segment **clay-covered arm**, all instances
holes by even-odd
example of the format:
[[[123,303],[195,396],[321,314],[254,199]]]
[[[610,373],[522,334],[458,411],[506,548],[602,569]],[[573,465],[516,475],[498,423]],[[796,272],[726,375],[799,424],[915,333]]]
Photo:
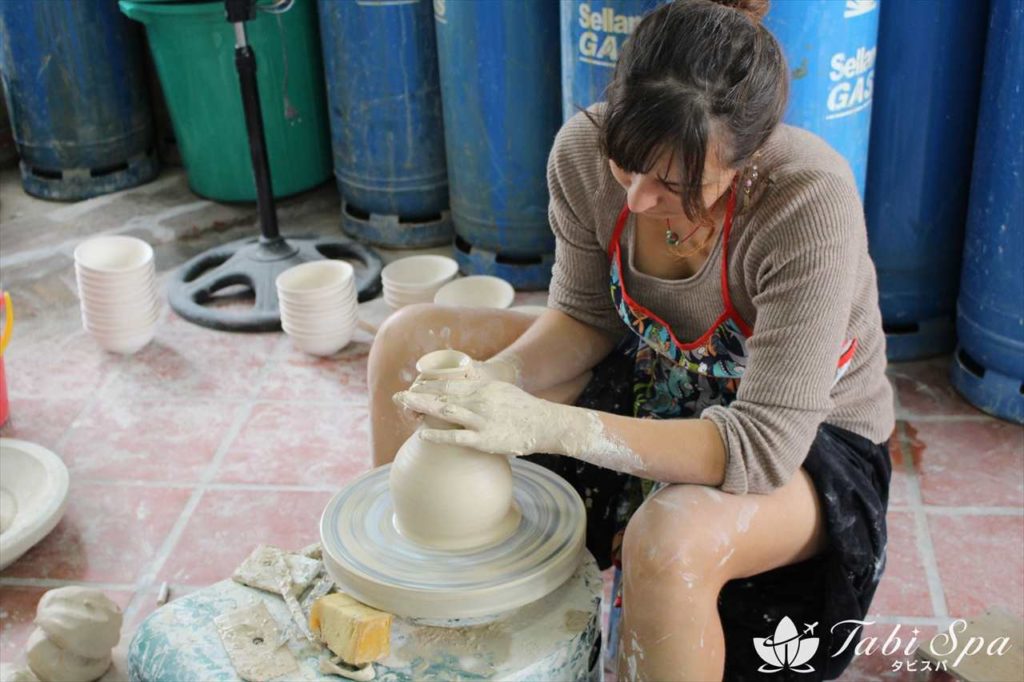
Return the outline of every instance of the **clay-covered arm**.
[[[458,444],[492,453],[516,456],[541,452],[566,455],[603,467],[670,483],[696,483],[718,486],[723,482],[726,460],[725,447],[717,428],[710,422],[692,419],[652,420],[623,417],[540,399],[509,383],[486,380],[463,381],[425,381],[395,395],[395,399],[410,410],[442,419],[462,428],[454,430],[421,429],[420,437],[438,443]]]
[[[698,419],[653,420],[619,416],[606,413],[596,413],[603,428],[604,437],[634,454],[632,460],[640,465],[637,469],[620,469],[649,479],[670,483],[693,483],[718,487],[723,483],[727,461],[725,445],[718,429],[713,423]],[[578,459],[589,460],[588,453],[577,454]]]
[[[488,372],[492,378],[515,384],[534,395],[544,395],[546,391],[574,381],[588,372],[614,348],[617,339],[608,332],[579,321],[560,311],[551,309],[538,318],[515,342],[485,363],[492,371]]]

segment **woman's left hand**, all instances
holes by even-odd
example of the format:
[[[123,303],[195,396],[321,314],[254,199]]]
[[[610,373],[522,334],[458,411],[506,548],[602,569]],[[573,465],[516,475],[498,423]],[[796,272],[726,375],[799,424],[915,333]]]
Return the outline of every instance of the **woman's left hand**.
[[[420,430],[420,438],[436,443],[460,445],[490,453],[515,456],[539,453],[567,454],[563,437],[564,429],[568,424],[566,411],[573,408],[540,399],[509,383],[490,380],[435,381],[420,382],[394,396],[395,401],[412,411],[440,419],[463,428],[454,430],[426,429]]]

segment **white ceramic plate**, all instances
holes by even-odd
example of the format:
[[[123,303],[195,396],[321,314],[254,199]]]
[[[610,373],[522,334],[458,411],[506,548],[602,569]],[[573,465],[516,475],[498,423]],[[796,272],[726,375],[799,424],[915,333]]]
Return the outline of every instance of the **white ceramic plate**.
[[[0,503],[3,519],[0,524],[0,570],[6,568],[49,533],[60,520],[66,507],[69,479],[68,471],[59,457],[47,449],[33,443],[21,440],[0,438]]]
[[[515,291],[511,284],[497,277],[482,275],[476,275],[454,280],[439,289],[434,299],[436,304],[471,307],[498,308],[508,308],[514,300]]]

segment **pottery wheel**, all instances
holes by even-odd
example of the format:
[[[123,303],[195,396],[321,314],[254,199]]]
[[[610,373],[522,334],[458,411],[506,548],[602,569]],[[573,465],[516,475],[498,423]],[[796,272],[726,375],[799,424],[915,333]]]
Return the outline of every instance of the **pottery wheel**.
[[[513,494],[522,516],[515,533],[498,543],[462,550],[439,550],[416,544],[402,536],[395,527],[393,504],[388,485],[389,466],[379,467],[353,481],[332,498],[322,515],[320,527],[325,566],[341,590],[369,605],[407,618],[434,619],[475,618],[509,611],[539,599],[557,588],[575,571],[585,550],[585,510],[581,498],[565,480],[541,466],[512,458]]]

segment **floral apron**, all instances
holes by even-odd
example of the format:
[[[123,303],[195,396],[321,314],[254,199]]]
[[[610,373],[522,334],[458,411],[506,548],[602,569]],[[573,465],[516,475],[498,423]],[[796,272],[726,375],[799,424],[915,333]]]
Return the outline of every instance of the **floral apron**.
[[[733,190],[729,199],[724,220],[722,237],[721,294],[725,310],[702,336],[691,343],[682,343],[660,317],[630,297],[624,286],[621,239],[630,211],[625,206],[619,216],[609,247],[611,294],[617,313],[635,335],[634,394],[633,412],[635,417],[670,418],[697,418],[709,405],[729,405],[736,397],[739,382],[746,368],[747,358],[746,342],[754,331],[742,318],[732,304],[728,286],[728,247],[736,196]],[[848,367],[856,350],[856,338],[843,344],[833,385],[839,380]]]

